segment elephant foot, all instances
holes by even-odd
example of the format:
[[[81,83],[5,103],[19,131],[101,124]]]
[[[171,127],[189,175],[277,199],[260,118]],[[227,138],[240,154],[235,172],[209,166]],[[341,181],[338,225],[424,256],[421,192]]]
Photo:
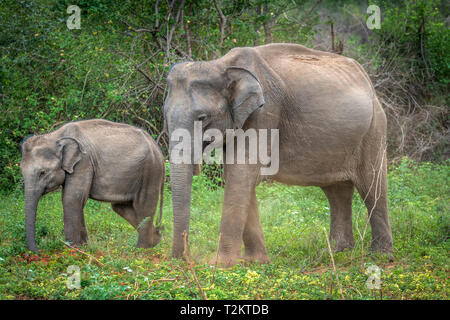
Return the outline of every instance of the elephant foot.
[[[83,245],[87,245],[87,242],[74,242],[66,240],[67,243],[69,243],[70,247],[75,248],[79,248],[85,246]]]
[[[81,246],[83,245],[87,245],[88,244],[88,240],[86,236],[85,238],[82,238],[79,242],[78,244]]]
[[[241,262],[241,258],[240,260],[239,257],[235,256],[225,255],[219,255],[218,259],[217,257],[216,257],[211,260],[210,259],[209,265],[213,266],[217,266],[221,268],[230,268]]]
[[[137,247],[138,248],[152,248],[156,246],[161,240],[161,238],[157,239],[151,240],[138,240]]]
[[[388,241],[387,242],[373,241],[372,240],[371,247],[371,252],[376,253],[380,253],[387,256],[389,260],[389,262],[393,262],[394,261],[393,248],[392,243]]]
[[[354,245],[354,242],[346,241],[341,241],[335,244],[334,251],[337,252],[341,252],[347,249],[353,249]]]
[[[270,263],[270,260],[266,253],[253,253],[245,252],[244,256],[243,258],[246,263],[251,263],[255,262],[259,263],[264,264]]]
[[[159,242],[159,241],[155,243],[145,242],[147,243],[140,243],[138,242],[136,246],[138,248],[152,248],[156,246]]]
[[[77,239],[67,239],[66,237],[66,242],[70,243],[71,246],[77,247],[82,246],[87,244],[88,242],[87,236],[81,236]]]
[[[334,252],[341,252],[347,249],[353,249],[354,245],[354,238],[352,233],[348,232],[347,233],[342,231],[338,232],[339,231],[335,231],[331,233],[331,235],[332,247]]]
[[[139,234],[137,246],[139,248],[151,248],[156,246],[161,241],[162,237],[162,236],[158,230],[154,229],[147,231],[149,230],[141,231]]]
[[[244,260],[246,264],[251,264],[255,263],[262,264],[268,264],[270,263],[270,259],[267,257],[245,257],[244,255],[243,260]]]
[[[86,229],[82,230],[81,230],[79,238],[80,239],[80,243],[83,244],[87,244],[88,240],[88,234]]]
[[[35,245],[28,245],[28,250],[34,252],[38,252],[39,250],[37,246]]]

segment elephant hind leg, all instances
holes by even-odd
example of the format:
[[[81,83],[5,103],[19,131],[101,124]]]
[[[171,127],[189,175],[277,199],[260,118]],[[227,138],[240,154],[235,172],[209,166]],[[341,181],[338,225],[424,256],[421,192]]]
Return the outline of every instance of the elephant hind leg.
[[[133,227],[137,229],[138,225],[138,221],[137,220],[135,211],[131,203],[114,203],[111,205],[113,210],[132,225]]]
[[[160,184],[152,183],[138,195],[137,199],[133,203],[134,210],[136,215],[137,224],[138,224],[137,230],[139,234],[138,242],[137,246],[143,248],[150,248],[156,246],[161,241],[162,237],[159,231],[155,227],[153,223],[154,218],[158,204],[160,189]]]
[[[137,247],[142,248],[147,248],[155,246],[160,240],[159,234],[155,235],[156,231],[154,229],[151,221],[144,215],[142,213],[145,209],[138,210],[134,207],[133,203],[128,203],[124,204],[120,203],[113,203],[112,206],[113,210],[130,223],[138,232],[138,240]]]
[[[368,170],[361,170],[356,184],[357,189],[363,200],[368,211],[368,214],[372,230],[372,235],[371,250],[378,250],[384,253],[388,253],[392,259],[393,248],[392,235],[388,216],[387,199],[387,174],[386,157],[383,156],[384,161],[376,167],[366,168]]]
[[[352,227],[352,201],[354,190],[354,186],[352,182],[344,182],[337,184],[321,188],[329,200],[330,206],[331,226],[330,230],[331,238],[335,244],[335,251],[341,251],[348,248],[353,248],[354,244],[354,239]]]

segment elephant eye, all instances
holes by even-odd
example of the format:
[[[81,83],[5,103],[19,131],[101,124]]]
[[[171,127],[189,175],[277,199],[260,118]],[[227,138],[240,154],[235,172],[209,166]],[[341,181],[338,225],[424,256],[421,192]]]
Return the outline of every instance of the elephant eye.
[[[206,114],[200,114],[197,118],[198,121],[202,121],[206,120],[207,116]]]
[[[46,173],[47,172],[43,169],[41,170],[40,170],[39,174],[39,178],[42,178]]]

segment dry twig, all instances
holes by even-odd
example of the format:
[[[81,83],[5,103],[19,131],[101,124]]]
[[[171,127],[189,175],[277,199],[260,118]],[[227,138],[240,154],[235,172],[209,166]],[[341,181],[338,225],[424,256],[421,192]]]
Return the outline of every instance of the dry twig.
[[[343,294],[342,288],[340,284],[338,275],[334,260],[333,254],[331,248],[330,242],[329,241],[327,232],[325,227],[324,226],[324,230],[326,241],[327,241],[328,249],[331,259],[333,268],[335,275],[338,287],[339,287],[339,289],[342,300],[345,300],[345,298]]]
[[[93,256],[73,246],[72,246],[66,242],[62,240],[59,240],[62,242],[67,246],[87,256],[90,258],[90,261],[93,260],[99,264],[101,267],[106,266],[96,258]]]

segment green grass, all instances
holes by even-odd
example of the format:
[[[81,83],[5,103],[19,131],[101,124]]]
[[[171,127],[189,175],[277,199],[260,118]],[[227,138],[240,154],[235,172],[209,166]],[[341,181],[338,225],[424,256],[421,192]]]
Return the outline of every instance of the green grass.
[[[172,219],[170,192],[167,186],[163,221],[165,228],[163,241],[154,249],[136,249],[137,234],[129,224],[112,211],[109,204],[89,200],[85,209],[85,217],[89,235],[89,244],[80,248],[85,254],[69,248],[64,244],[62,206],[59,193],[50,194],[40,200],[37,223],[37,240],[42,251],[37,257],[26,250],[24,218],[24,199],[19,186],[14,193],[0,197],[0,299],[201,299],[202,295],[185,261],[171,259]],[[340,299],[341,295],[333,271],[323,228],[329,229],[329,205],[320,188],[290,187],[279,184],[261,184],[257,190],[259,210],[271,263],[264,265],[256,264],[238,265],[230,269],[215,268],[206,263],[216,256],[223,197],[223,189],[212,189],[206,177],[202,175],[194,178],[191,216],[190,255],[195,273],[208,299]],[[385,256],[373,255],[365,251],[362,257],[358,231],[365,227],[367,211],[362,206],[360,197],[355,193],[353,205],[354,234],[357,243],[354,250],[338,253],[334,257],[343,294],[345,299],[449,299],[449,235],[450,231],[449,184],[450,163],[439,165],[427,163],[417,164],[405,158],[401,163],[389,169],[389,195],[390,217],[394,240],[395,262],[389,262]],[[381,268],[381,290],[372,290],[365,287],[368,276],[365,272],[371,264]],[[81,289],[67,289],[67,267],[75,264],[81,269]],[[370,239],[370,227],[364,243],[366,249]]]

